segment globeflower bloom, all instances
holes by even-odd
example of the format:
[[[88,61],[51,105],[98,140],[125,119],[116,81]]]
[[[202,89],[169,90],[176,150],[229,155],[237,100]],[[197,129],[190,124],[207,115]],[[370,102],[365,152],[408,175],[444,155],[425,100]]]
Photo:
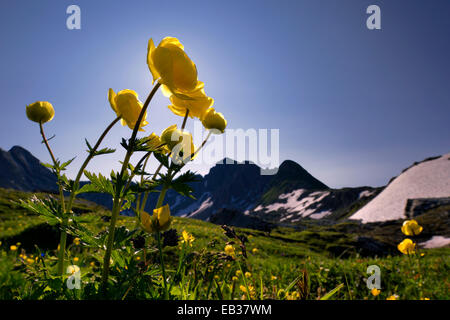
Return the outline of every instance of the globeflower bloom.
[[[382,291],[376,288],[374,288],[371,290],[371,294],[374,296],[378,296],[381,292]]]
[[[180,155],[184,161],[187,159],[193,154],[195,153],[195,147],[193,143],[192,135],[190,133],[179,130],[176,125],[172,125],[164,130],[161,135],[161,141],[166,144],[167,148],[172,152],[172,157],[176,163],[180,161]]]
[[[168,146],[163,145],[163,142],[162,142],[160,137],[154,133],[150,133],[152,134],[148,137],[148,141],[146,143],[147,146],[155,152],[157,152],[167,154],[169,151],[167,147]]]
[[[150,39],[148,44],[147,63],[153,78],[153,83],[158,80],[165,88],[174,94],[180,94],[182,95],[194,91],[202,85],[198,83],[198,75],[196,66],[185,52],[184,47],[177,38],[171,37],[165,37],[156,48],[152,39]]]
[[[235,255],[235,250],[233,246],[231,245],[226,245],[224,250],[227,255],[234,257]],[[238,275],[237,272],[236,275]]]
[[[404,222],[401,228],[401,230],[404,234],[408,236],[412,236],[417,235],[421,233],[423,229],[423,227],[418,224],[416,220],[408,220]]]
[[[185,243],[191,246],[192,248],[192,243],[195,239],[191,233],[190,235],[187,231],[183,230],[182,232],[181,241],[183,243]]]
[[[202,89],[190,94],[186,98],[181,98],[176,95],[170,95],[170,100],[172,104],[167,107],[175,114],[184,117],[187,111],[189,111],[188,115],[192,118],[196,117],[200,119],[204,116],[205,112],[214,104],[214,99],[206,95],[203,89]]]
[[[142,102],[138,99],[138,95],[135,91],[127,89],[119,91],[117,94],[110,87],[108,94],[108,99],[110,103],[111,107],[116,114],[121,117],[121,123],[123,126],[127,125],[130,129],[134,129],[135,126],[140,114],[143,107]],[[145,112],[142,119],[139,127],[139,131],[145,131],[141,128],[148,124],[146,120],[147,116],[147,112]]]
[[[46,101],[38,101],[36,102],[26,106],[26,114],[28,118],[32,121],[39,123],[44,123],[49,121],[53,119],[55,112],[53,107],[51,103]]]
[[[164,231],[168,229],[173,219],[170,214],[170,209],[167,204],[159,208],[153,210],[153,216],[150,216],[147,212],[143,211],[141,214],[141,222],[143,229],[149,233]]]
[[[410,239],[406,239],[397,245],[398,249],[398,250],[404,254],[414,254],[415,252],[416,244]]]
[[[219,131],[222,133],[224,132],[227,125],[227,122],[222,113],[218,112],[216,112],[214,108],[209,108],[205,113],[204,117],[202,118],[202,122],[203,126],[207,129],[215,129]]]

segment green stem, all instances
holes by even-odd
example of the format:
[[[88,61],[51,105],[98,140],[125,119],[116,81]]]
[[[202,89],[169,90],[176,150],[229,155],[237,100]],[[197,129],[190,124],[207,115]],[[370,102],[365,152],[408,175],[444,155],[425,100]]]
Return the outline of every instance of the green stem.
[[[168,299],[168,292],[166,282],[166,277],[164,261],[162,251],[161,240],[160,233],[159,230],[156,234],[160,259],[161,266],[163,278],[164,297],[166,299]]]
[[[109,275],[109,271],[110,261],[114,239],[115,227],[120,209],[121,199],[121,188],[117,187],[116,194],[113,205],[111,221],[110,222],[107,244],[106,250],[103,263],[102,278],[102,291],[106,292],[106,286]],[[118,177],[118,182],[122,181],[122,177],[127,169],[131,156],[133,152],[135,140],[141,123],[144,115],[148,107],[150,102],[155,94],[159,88],[161,84],[157,83],[152,90],[146,100],[134,127],[128,148],[120,173]]]
[[[64,194],[62,185],[60,181],[60,171],[58,165],[57,167],[57,162],[51,149],[47,139],[41,122],[39,122],[40,130],[41,135],[53,162],[58,182],[59,194],[60,198],[63,217],[62,218],[62,227],[65,228],[68,223],[68,218],[66,215]],[[59,246],[60,246],[58,254],[58,275],[63,275],[64,269],[64,261],[65,249],[67,238],[67,234],[65,231],[61,231],[60,238],[60,242]]]

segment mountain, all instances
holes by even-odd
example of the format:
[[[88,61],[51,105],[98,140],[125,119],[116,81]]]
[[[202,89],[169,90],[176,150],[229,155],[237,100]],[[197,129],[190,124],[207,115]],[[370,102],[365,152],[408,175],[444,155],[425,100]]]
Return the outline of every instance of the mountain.
[[[23,191],[40,191],[57,192],[56,179],[52,172],[40,164],[39,160],[33,156],[30,152],[23,148],[18,146],[14,146],[8,151],[0,150],[0,187],[17,189]]]
[[[447,202],[450,195],[450,153],[441,156],[429,158],[417,163],[406,169],[398,176],[391,180],[387,187],[378,195],[364,207],[351,216],[351,219],[360,220],[364,223],[382,221],[401,219],[407,218],[405,212],[405,208],[409,211],[414,202],[410,200],[417,199],[415,202],[424,202],[424,199],[430,199],[426,202],[434,202],[436,207]],[[410,204],[407,207],[408,199]]]

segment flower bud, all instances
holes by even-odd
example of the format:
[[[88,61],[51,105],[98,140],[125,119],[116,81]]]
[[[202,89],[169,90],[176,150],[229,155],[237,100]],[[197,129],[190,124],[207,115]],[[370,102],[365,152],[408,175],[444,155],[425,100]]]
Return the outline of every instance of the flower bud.
[[[53,107],[51,103],[46,101],[38,101],[34,103],[27,106],[26,107],[26,114],[28,118],[32,121],[39,123],[44,123],[49,121],[53,119],[55,112]]]
[[[214,108],[209,108],[205,113],[204,118],[203,116],[202,122],[203,126],[207,129],[214,129],[219,130],[222,134],[227,126],[227,122],[222,113],[220,113],[216,112]]]

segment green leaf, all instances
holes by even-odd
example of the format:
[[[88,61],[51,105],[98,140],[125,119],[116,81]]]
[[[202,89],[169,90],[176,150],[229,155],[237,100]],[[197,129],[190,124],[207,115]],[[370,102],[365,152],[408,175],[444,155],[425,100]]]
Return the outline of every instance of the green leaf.
[[[343,282],[342,284],[340,284],[335,288],[322,297],[320,300],[328,300],[344,286]]]
[[[162,164],[163,164],[164,167],[169,168],[169,157],[166,155],[159,153],[154,153],[155,158]]]
[[[62,170],[66,170],[66,167],[72,163],[72,162],[76,157],[73,158],[65,162],[61,165],[59,169],[62,171]]]
[[[60,204],[57,200],[52,197],[45,199],[38,199],[35,195],[31,199],[27,200],[21,200],[18,202],[16,204],[34,213],[44,217],[48,223],[53,225],[61,223],[63,214],[62,208]]]
[[[115,188],[112,182],[109,180],[104,176],[100,174],[96,175],[95,173],[91,173],[85,170],[84,173],[88,179],[91,183],[85,185],[77,191],[77,194],[83,193],[94,192],[110,194],[113,196],[115,195]]]
[[[194,199],[196,198],[192,195],[193,189],[193,188],[187,183],[199,181],[198,180],[196,176],[193,172],[189,171],[184,173],[176,179],[171,182],[170,187],[180,194],[187,197]]]

